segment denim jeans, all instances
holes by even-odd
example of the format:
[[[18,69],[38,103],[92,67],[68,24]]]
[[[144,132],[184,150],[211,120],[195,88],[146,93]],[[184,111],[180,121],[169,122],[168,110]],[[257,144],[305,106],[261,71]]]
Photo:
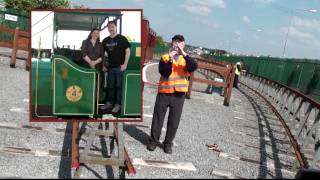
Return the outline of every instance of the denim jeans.
[[[122,99],[122,87],[123,77],[123,73],[120,69],[120,67],[116,67],[118,68],[109,68],[108,72],[107,85],[107,90],[108,94],[107,98],[107,102],[109,102],[112,104],[119,104],[120,106]]]

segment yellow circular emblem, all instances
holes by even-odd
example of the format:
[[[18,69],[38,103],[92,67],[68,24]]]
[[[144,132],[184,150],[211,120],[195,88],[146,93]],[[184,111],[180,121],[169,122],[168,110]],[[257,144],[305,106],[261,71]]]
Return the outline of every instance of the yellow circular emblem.
[[[82,97],[82,90],[79,86],[75,85],[71,85],[73,86],[68,87],[66,91],[66,96],[68,100],[72,102],[76,102],[80,100]]]

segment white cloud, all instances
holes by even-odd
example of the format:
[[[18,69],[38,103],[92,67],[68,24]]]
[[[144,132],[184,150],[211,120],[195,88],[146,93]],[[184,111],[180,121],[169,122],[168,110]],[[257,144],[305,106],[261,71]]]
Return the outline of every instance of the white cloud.
[[[209,15],[211,11],[210,8],[203,6],[188,6],[190,5],[185,6],[183,5],[186,10],[191,13],[197,15],[203,16],[207,16]]]
[[[236,30],[233,32],[236,36],[240,36],[241,35],[241,31],[240,30]]]
[[[243,16],[241,19],[244,23],[249,24],[251,22],[249,18],[247,16]]]
[[[253,0],[254,2],[265,5],[268,5],[275,2],[277,0]]]
[[[183,8],[193,14],[203,16],[208,16],[211,12],[213,7],[214,8],[225,8],[226,6],[224,0],[188,0],[183,4],[179,6]]]
[[[141,5],[145,4],[145,0],[133,0],[133,3]]]
[[[194,19],[193,17],[194,21],[199,22],[210,27],[211,28],[218,28],[219,26],[219,24],[212,20],[210,20],[208,19],[195,17]]]
[[[216,7],[221,8],[225,8],[226,6],[224,0],[199,0],[201,1],[197,0],[188,0],[189,4],[193,5],[191,4],[193,4],[201,6]]]
[[[239,41],[241,38],[241,31],[240,30],[236,30],[234,31],[233,32],[234,36],[235,35],[234,39]]]
[[[312,39],[313,37],[314,36],[310,33],[301,31],[293,27],[291,27],[290,30],[290,36],[292,36],[300,38]]]
[[[320,28],[320,20],[314,19],[304,19],[294,16],[296,17],[293,17],[292,21],[292,25],[298,28],[302,28],[306,30],[318,30],[319,32]]]
[[[314,37],[311,33],[305,32],[298,29],[294,27],[290,27],[289,34],[289,39],[290,37],[292,38],[307,39],[313,39]],[[279,30],[283,33],[287,33],[288,29],[288,27],[284,27]]]

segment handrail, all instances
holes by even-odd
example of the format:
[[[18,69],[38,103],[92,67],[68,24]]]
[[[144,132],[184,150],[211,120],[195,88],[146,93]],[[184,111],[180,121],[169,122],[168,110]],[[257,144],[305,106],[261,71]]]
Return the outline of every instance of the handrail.
[[[262,78],[266,80],[271,81],[276,84],[287,89],[289,89],[289,90],[303,98],[314,106],[320,109],[320,103],[316,101],[308,96],[307,96],[293,88],[283,84],[276,81],[274,81],[268,78],[257,75],[251,73],[247,73],[247,74],[256,76],[257,77]]]
[[[235,68],[229,63],[221,63],[221,62],[203,58],[199,56],[192,56],[197,62],[199,71],[204,71],[205,77],[209,77],[214,80],[205,79],[197,77],[194,77],[194,73],[191,74],[188,92],[187,91],[187,96],[189,99],[191,95],[191,91],[193,82],[205,83],[206,84],[218,87],[223,87],[224,89],[224,104],[225,106],[229,106],[233,85],[235,74]],[[214,81],[216,80],[211,76],[218,76],[223,78],[223,82]]]
[[[256,92],[272,106],[283,125],[295,151],[300,167],[307,168],[315,168],[320,161],[320,150],[319,146],[320,134],[318,130],[320,127],[320,104],[314,100],[300,92],[292,88],[264,77],[259,76],[249,73],[245,74],[247,75],[240,76],[240,82]]]

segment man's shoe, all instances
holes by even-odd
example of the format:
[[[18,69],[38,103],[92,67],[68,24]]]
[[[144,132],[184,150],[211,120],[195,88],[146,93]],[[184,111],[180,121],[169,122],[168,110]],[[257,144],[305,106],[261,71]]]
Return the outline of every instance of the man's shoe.
[[[113,108],[113,105],[109,102],[108,102],[100,108],[103,110]]]
[[[168,154],[172,154],[172,146],[170,145],[164,144],[164,152]]]
[[[150,143],[147,145],[147,149],[150,151],[154,151],[155,150],[157,146],[156,143]]]
[[[121,106],[119,104],[115,104],[114,108],[112,109],[112,113],[116,113],[120,110]]]

